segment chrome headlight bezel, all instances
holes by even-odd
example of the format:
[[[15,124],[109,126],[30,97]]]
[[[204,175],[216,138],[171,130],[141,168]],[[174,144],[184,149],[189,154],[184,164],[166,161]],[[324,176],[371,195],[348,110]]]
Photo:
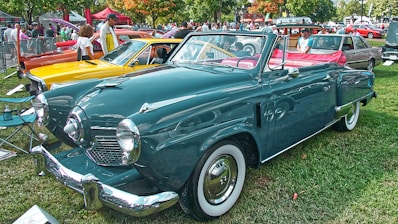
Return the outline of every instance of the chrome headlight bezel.
[[[134,122],[129,119],[123,119],[118,125],[116,131],[116,137],[123,154],[122,157],[122,163],[126,165],[131,164],[135,162],[139,159],[141,151],[141,143],[140,134],[137,126],[136,126]]]
[[[77,144],[79,144],[82,139],[84,139],[84,135],[83,128],[82,126],[79,118],[72,114],[73,115],[69,116],[64,127],[64,132]]]
[[[74,142],[76,144],[83,148],[88,147],[91,145],[90,140],[90,129],[88,128],[90,125],[87,117],[83,110],[83,109],[78,106],[75,106],[71,111],[64,127],[64,131]]]
[[[39,94],[34,98],[32,100],[32,104],[36,114],[37,118],[37,122],[38,126],[45,126],[48,124],[49,118],[49,110],[48,103],[46,98],[43,94]]]

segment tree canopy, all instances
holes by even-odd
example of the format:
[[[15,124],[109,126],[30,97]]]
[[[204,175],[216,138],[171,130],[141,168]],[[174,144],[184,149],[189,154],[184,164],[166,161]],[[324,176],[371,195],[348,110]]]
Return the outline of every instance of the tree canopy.
[[[385,17],[397,15],[398,11],[398,0],[368,0],[362,5],[363,2],[358,0],[344,1],[338,1],[337,6],[334,6],[332,0],[225,0],[94,0],[3,0],[0,6],[0,10],[12,15],[24,17],[27,22],[37,21],[37,17],[44,13],[56,10],[60,10],[67,14],[71,9],[80,12],[85,8],[90,8],[92,12],[100,11],[107,6],[122,13],[130,16],[134,22],[139,23],[146,22],[154,26],[161,23],[189,21],[191,20],[201,22],[209,21],[214,22],[233,21],[237,16],[238,11],[244,6],[248,7],[249,13],[264,14],[262,15],[270,14],[272,18],[280,17],[284,11],[287,15],[296,16],[308,16],[314,21],[319,22],[323,22],[331,20],[342,21],[344,17],[355,15],[368,15],[371,11],[371,16],[379,19]]]

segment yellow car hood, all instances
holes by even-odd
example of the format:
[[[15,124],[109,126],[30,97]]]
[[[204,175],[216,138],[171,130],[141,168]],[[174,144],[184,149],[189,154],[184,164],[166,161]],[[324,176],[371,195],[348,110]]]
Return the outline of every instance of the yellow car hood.
[[[48,88],[54,83],[60,83],[95,78],[104,78],[121,75],[129,72],[134,71],[136,66],[130,67],[124,67],[119,65],[115,65],[101,60],[91,60],[87,61],[81,61],[61,63],[35,68],[30,70],[30,75],[34,76],[44,81]]]

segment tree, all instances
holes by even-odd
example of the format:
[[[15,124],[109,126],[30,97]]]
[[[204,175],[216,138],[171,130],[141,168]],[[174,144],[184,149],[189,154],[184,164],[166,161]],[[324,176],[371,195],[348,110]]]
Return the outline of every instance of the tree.
[[[324,22],[329,20],[336,15],[336,10],[331,0],[290,0],[286,2],[286,7],[289,11],[289,12],[295,16],[306,16],[310,17],[313,21],[320,22]]]
[[[185,0],[185,4],[190,7],[189,8],[191,18],[195,21],[199,21],[203,22],[208,21],[213,21],[221,23],[223,19],[221,19],[223,14],[230,14],[234,12],[237,5],[237,1],[225,0]]]
[[[156,27],[157,20],[162,17],[166,17],[171,14],[171,12],[178,10],[177,5],[178,0],[115,0],[113,5],[119,6],[119,5],[123,6],[127,10],[132,10],[137,17],[144,17],[148,16],[151,20],[153,27]]]
[[[56,8],[52,0],[2,0],[4,1],[1,5],[1,9],[5,11],[10,14],[23,17],[24,18],[26,22],[31,23],[34,19],[34,17],[42,14],[46,12],[51,11]]]
[[[253,2],[251,7],[249,7],[249,12],[252,13],[258,13],[263,14],[272,13],[276,13],[279,11],[279,7],[285,3],[285,1],[283,0],[258,0]]]

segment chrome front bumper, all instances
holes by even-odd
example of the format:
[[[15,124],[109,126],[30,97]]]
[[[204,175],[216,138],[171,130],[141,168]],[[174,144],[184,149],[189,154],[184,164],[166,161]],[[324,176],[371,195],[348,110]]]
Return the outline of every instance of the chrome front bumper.
[[[152,195],[144,196],[135,195],[125,191],[120,190],[111,186],[101,183],[98,178],[91,174],[83,175],[73,171],[64,166],[49,152],[41,145],[31,148],[31,153],[36,157],[36,168],[40,176],[46,168],[50,172],[60,181],[69,187],[83,194],[86,209],[91,210],[96,210],[100,208],[104,205],[126,214],[139,217],[142,216],[146,216],[160,211],[170,207],[177,203],[179,199],[178,193],[172,192],[164,192]]]

